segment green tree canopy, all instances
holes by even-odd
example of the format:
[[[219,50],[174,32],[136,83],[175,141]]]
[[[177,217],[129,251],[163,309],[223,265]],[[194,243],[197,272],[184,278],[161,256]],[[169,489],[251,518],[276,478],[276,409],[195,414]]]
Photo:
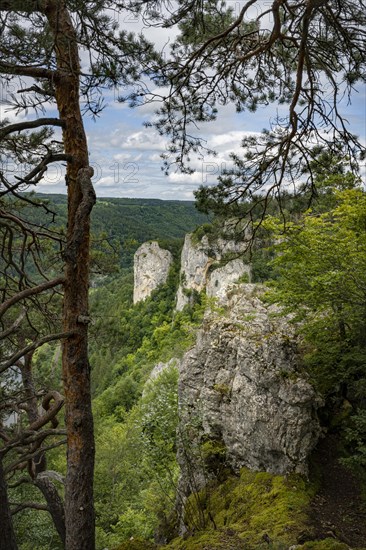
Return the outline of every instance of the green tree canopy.
[[[346,424],[346,435],[352,450],[350,461],[358,464],[366,461],[366,412],[365,407],[366,395],[366,193],[359,187],[342,189],[341,176],[334,177],[324,182],[323,188],[328,190],[326,199],[328,206],[331,184],[333,189],[331,205],[329,211],[315,212],[309,209],[298,222],[289,222],[284,232],[282,221],[270,217],[265,223],[266,227],[274,231],[276,255],[273,261],[276,277],[269,292],[269,298],[283,305],[286,312],[292,314],[295,321],[300,321],[300,332],[303,336],[303,346],[305,365],[314,383],[324,396],[332,416],[344,399],[349,407],[349,417]]]

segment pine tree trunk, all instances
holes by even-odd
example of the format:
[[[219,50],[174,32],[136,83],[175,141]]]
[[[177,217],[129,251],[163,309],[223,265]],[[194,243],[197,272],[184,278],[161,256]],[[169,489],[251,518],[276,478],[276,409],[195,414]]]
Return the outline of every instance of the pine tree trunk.
[[[69,13],[63,0],[49,0],[45,12],[54,36],[57,59],[57,69],[59,76],[55,82],[56,99],[60,117],[64,122],[63,136],[65,153],[73,157],[67,168],[68,202],[68,218],[67,243],[64,256],[65,264],[65,276],[63,321],[65,331],[73,331],[74,335],[63,342],[63,380],[66,405],[67,450],[67,470],[65,492],[66,550],[93,550],[95,546],[93,492],[94,448],[93,421],[91,407],[90,376],[90,367],[88,359],[88,314],[90,213],[95,201],[95,195],[91,182],[92,171],[89,167],[87,143],[79,105],[79,77],[80,69],[76,36]]]
[[[3,470],[2,457],[0,453],[0,525],[1,529],[0,540],[0,550],[18,550],[18,548],[15,537],[8,499],[6,482],[4,472]]]

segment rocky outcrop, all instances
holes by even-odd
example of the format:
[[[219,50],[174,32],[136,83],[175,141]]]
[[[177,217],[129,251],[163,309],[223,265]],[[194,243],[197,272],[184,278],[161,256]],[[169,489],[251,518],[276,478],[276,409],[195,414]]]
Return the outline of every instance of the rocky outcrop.
[[[226,466],[237,472],[242,467],[282,474],[292,471],[306,472],[308,455],[316,443],[320,433],[316,411],[320,403],[312,387],[299,370],[299,356],[293,327],[286,318],[278,315],[278,307],[264,304],[260,298],[262,291],[258,285],[242,284],[234,286],[229,294],[224,315],[221,310],[208,312],[194,348],[186,354],[180,366],[179,385],[179,400],[181,411],[181,442],[178,457],[181,466],[183,491],[187,494],[200,487],[207,481],[207,467],[212,459],[224,460]]]
[[[134,294],[133,298],[134,304],[149,297],[151,292],[160,285],[166,282],[170,267],[173,261],[172,254],[168,251],[161,248],[157,242],[153,241],[144,243],[139,247],[134,256]]]
[[[164,363],[165,362],[160,362],[155,365],[149,376],[148,381],[149,382],[159,377],[164,371],[169,369],[173,367],[178,368],[181,361],[177,358],[171,358],[170,360]]]
[[[182,250],[181,261],[180,283],[177,294],[177,299],[176,308],[179,312],[186,305],[191,302],[194,294],[206,289],[209,296],[220,299],[224,297],[229,285],[246,274],[250,282],[250,266],[244,264],[243,260],[235,257],[244,251],[243,245],[232,240],[226,240],[219,238],[210,242],[206,235],[200,241],[196,242],[194,234],[187,234],[185,240],[184,245]],[[234,260],[229,258],[234,256]]]
[[[223,304],[226,302],[229,288],[233,283],[237,282],[239,278],[246,278],[249,283],[251,276],[251,269],[249,265],[245,265],[241,259],[234,259],[222,266],[211,271],[207,280],[206,291],[207,296],[217,298],[219,304]]]

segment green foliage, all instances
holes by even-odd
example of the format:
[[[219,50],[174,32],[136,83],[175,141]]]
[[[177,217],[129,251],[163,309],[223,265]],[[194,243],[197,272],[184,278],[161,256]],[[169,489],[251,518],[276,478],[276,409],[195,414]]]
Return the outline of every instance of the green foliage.
[[[271,260],[273,259],[273,253],[269,247],[262,246],[254,249],[251,258],[252,278],[254,283],[262,283],[274,277],[273,268],[271,264]]]
[[[35,351],[33,358],[33,374],[36,384],[47,389],[56,389],[61,391],[62,387],[61,374],[61,347],[59,343],[51,344],[46,343]]]
[[[233,9],[226,9],[222,11],[218,9],[217,2],[207,1],[205,8],[205,12],[199,13],[193,12],[191,16],[186,20],[181,22],[179,26],[181,33],[179,40],[182,44],[189,45],[189,44],[200,45],[212,35],[218,34],[222,29],[224,27],[230,24],[234,21],[233,14]],[[220,2],[220,9],[225,5]]]
[[[205,305],[197,305],[179,312],[174,311],[176,289],[178,280],[178,265],[174,265],[166,283],[144,301],[132,306],[131,301],[131,292],[122,295],[125,281],[131,281],[129,274],[124,274],[102,287],[94,289],[91,296],[92,310],[97,318],[93,327],[95,338],[91,340],[91,363],[97,379],[94,387],[96,396],[93,403],[97,436],[96,447],[97,451],[95,492],[97,519],[98,548],[109,547],[131,537],[151,538],[159,523],[166,524],[173,508],[178,472],[175,455],[175,444],[177,421],[177,373],[173,363],[158,378],[145,383],[152,369],[158,362],[181,356],[194,341],[197,326],[201,321]],[[110,319],[110,324],[106,328],[104,316]]]
[[[237,282],[240,283],[242,283],[247,284],[245,283],[250,283],[249,273],[244,273],[238,278]]]
[[[285,234],[280,220],[269,218],[265,227],[274,231],[277,254],[273,262],[277,278],[268,294],[270,301],[279,301],[294,318],[302,323],[301,329],[304,339],[304,359],[314,384],[328,399],[328,403],[334,403],[337,396],[346,397],[354,408],[353,426],[347,434],[355,442],[353,460],[358,456],[362,463],[365,436],[356,407],[364,409],[366,382],[365,376],[366,356],[366,240],[366,193],[359,188],[352,187],[346,182],[341,190],[332,177],[323,184],[327,197],[326,205],[330,206],[330,210],[317,212],[310,210],[297,222],[288,223]]]
[[[175,440],[178,417],[177,388],[177,370],[172,364],[156,378],[148,382],[141,398],[125,417],[123,423],[116,423],[112,418],[96,420],[97,436],[96,485],[95,490],[99,547],[114,545],[131,537],[151,538],[160,521],[172,510],[178,474],[175,456]]]
[[[110,293],[110,301],[104,301],[103,297],[109,288],[96,289],[91,299],[93,310],[96,304],[100,320],[92,329],[95,336],[91,343],[91,362],[93,370],[93,384],[96,398],[94,404],[97,412],[103,416],[115,414],[118,406],[120,411],[129,410],[142,391],[142,386],[154,365],[161,361],[167,361],[173,357],[181,357],[185,351],[195,340],[196,327],[201,321],[205,305],[198,304],[181,312],[174,312],[176,290],[178,279],[178,270],[175,264],[170,273],[166,284],[152,293],[151,297],[133,306],[128,306],[129,302],[122,303],[115,299],[113,292]],[[111,317],[110,326],[114,329],[106,335],[103,312],[105,306],[107,316]],[[118,287],[118,281],[113,281],[112,288]],[[103,306],[99,309],[101,302]]]
[[[346,426],[344,433],[345,440],[353,451],[352,455],[342,460],[343,463],[358,468],[364,468],[366,465],[366,410],[359,408],[352,416]]]
[[[53,525],[50,515],[44,511],[39,512],[31,509],[26,510],[14,516],[14,527],[17,534],[17,538],[19,550],[47,550],[52,547],[55,550],[60,550],[63,548],[58,535]],[[30,482],[9,490],[10,501],[15,502],[27,502],[44,503],[41,493]],[[15,477],[12,482],[17,478]]]
[[[196,228],[196,229],[192,234],[192,240],[193,244],[197,244],[201,242],[202,238],[206,236],[210,238],[210,237],[218,235],[217,234],[217,227],[210,223],[205,223]]]
[[[366,196],[360,189],[337,193],[340,204],[330,211],[316,216],[309,210],[301,222],[288,224],[285,235],[276,220],[271,219],[267,220],[267,227],[272,223],[278,239],[283,241],[276,246],[278,253],[274,262],[282,279],[277,283],[277,295],[283,303],[293,310],[301,307],[301,313],[323,310],[324,314],[341,322],[360,314],[360,306],[355,313],[353,306],[363,299],[364,270],[366,262],[365,227],[365,218]]]

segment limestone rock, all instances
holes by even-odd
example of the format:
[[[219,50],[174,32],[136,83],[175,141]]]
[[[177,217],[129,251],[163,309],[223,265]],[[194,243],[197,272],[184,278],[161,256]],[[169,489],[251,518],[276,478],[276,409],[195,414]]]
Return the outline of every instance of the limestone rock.
[[[134,294],[133,298],[134,304],[149,297],[152,291],[162,284],[166,282],[170,267],[173,261],[172,254],[167,250],[162,249],[156,241],[144,243],[139,247],[134,256]]]
[[[206,235],[199,242],[195,242],[194,235],[188,234],[185,239],[181,257],[181,281],[178,290],[176,308],[179,312],[191,301],[193,292],[200,292],[206,288],[208,295],[219,299],[225,299],[227,288],[231,283],[236,281],[246,273],[250,282],[250,266],[244,264],[241,258],[227,259],[228,257],[238,255],[244,251],[243,244],[235,242],[234,240],[226,240],[219,238],[210,243]]]
[[[174,367],[178,368],[181,361],[177,358],[173,358],[169,360],[170,361],[164,363],[162,362],[157,363],[152,370],[148,379],[148,382],[152,381],[159,377],[164,371],[172,367]]]
[[[179,311],[183,309],[189,302],[189,294],[193,291],[200,292],[205,288],[207,275],[209,267],[213,263],[213,259],[208,256],[206,248],[200,243],[195,244],[191,234],[187,234],[185,240],[181,255],[181,269],[180,273],[181,283],[178,288],[176,309]]]
[[[293,327],[286,318],[278,315],[278,307],[264,304],[260,299],[261,291],[259,285],[241,284],[233,287],[229,296],[225,313],[214,311],[207,314],[194,348],[186,354],[180,366],[179,387],[179,396],[181,420],[180,432],[189,431],[188,437],[181,440],[178,457],[181,467],[183,492],[189,493],[207,483],[207,473],[197,457],[204,441],[220,442],[226,451],[225,464],[237,472],[244,466],[254,470],[264,470],[272,473],[283,474],[293,471],[306,473],[306,461],[319,436],[320,432],[316,411],[321,402],[312,387],[299,370],[299,356]],[[186,465],[187,449],[183,448],[186,440],[190,442],[194,464]],[[192,475],[187,472],[195,472],[192,486]]]
[[[249,265],[245,265],[241,259],[235,259],[230,261],[221,267],[219,267],[211,271],[207,280],[206,291],[207,296],[217,298],[219,304],[224,304],[226,301],[229,288],[231,284],[236,282],[245,275],[248,283],[250,281],[251,273],[251,269]]]
[[[150,374],[144,386],[142,394],[144,396],[146,395],[146,391],[150,384],[156,380],[165,371],[173,367],[179,371],[180,359],[176,358],[172,358],[166,362],[160,362],[155,365]]]

